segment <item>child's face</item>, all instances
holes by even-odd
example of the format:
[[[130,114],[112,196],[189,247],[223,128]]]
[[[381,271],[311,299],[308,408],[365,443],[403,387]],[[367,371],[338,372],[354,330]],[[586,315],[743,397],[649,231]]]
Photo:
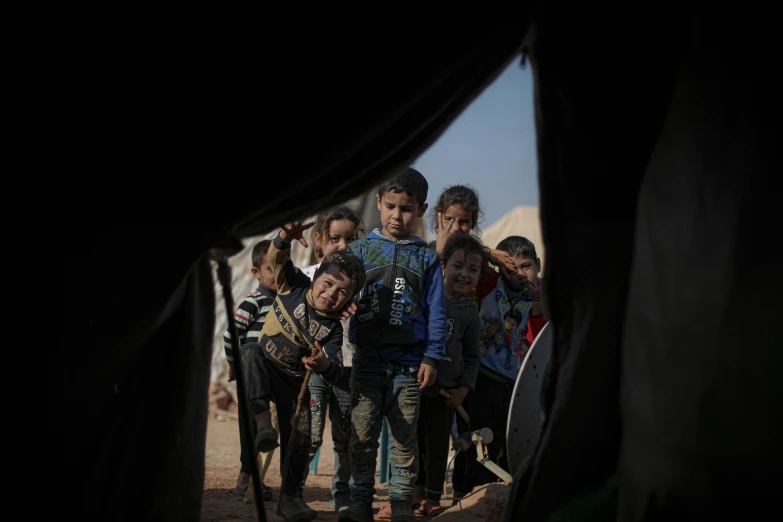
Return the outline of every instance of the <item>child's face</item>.
[[[510,289],[515,292],[527,292],[527,282],[534,279],[538,276],[540,261],[520,254],[511,257],[515,265],[515,270],[511,272],[501,265],[500,270]]]
[[[445,292],[447,296],[454,297],[465,295],[475,286],[478,280],[481,268],[481,257],[467,253],[463,248],[455,251],[449,259],[445,267],[445,283],[444,281]]]
[[[319,311],[327,313],[342,310],[353,295],[354,286],[349,277],[336,266],[332,265],[325,271],[314,281],[312,295],[314,308]]]
[[[329,230],[324,232],[323,236],[319,236],[318,243],[325,256],[331,252],[340,250],[343,251],[347,250],[349,244],[356,240],[356,227],[354,223],[347,219],[341,219],[330,222]]]
[[[383,197],[376,196],[378,208],[381,214],[382,231],[385,236],[394,239],[407,239],[411,236],[411,232],[416,221],[423,216],[427,208],[426,203],[420,207],[418,203],[414,197],[405,192],[399,193],[388,191],[383,194]]]
[[[252,267],[251,271],[253,275],[258,281],[260,285],[268,289],[276,292],[277,290],[274,273],[268,262],[268,256],[265,255],[262,259],[259,267]]]
[[[472,213],[466,210],[459,204],[448,206],[443,213],[443,221],[449,233],[453,235],[461,232],[467,234],[472,230],[475,225]]]

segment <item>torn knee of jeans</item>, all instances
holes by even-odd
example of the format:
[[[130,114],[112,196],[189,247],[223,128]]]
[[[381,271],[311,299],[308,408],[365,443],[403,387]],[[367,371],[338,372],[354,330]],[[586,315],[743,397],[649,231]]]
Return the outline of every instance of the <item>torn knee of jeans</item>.
[[[415,460],[415,456],[413,454],[406,452],[402,452],[395,454],[390,451],[390,463],[394,466],[398,468],[412,468],[414,464]]]
[[[398,468],[396,471],[396,475],[400,478],[408,480],[415,480],[416,476],[412,469],[404,468]]]
[[[374,438],[374,432],[370,423],[365,424],[353,424],[353,434],[357,443],[361,445],[365,445],[372,442]]]
[[[403,393],[402,401],[404,405],[409,406],[415,406],[419,404],[420,400],[420,396],[419,385],[407,385]]]

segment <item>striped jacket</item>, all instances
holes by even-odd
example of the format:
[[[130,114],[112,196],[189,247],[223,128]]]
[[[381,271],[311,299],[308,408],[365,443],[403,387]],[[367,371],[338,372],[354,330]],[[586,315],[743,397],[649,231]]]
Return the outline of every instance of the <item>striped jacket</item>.
[[[259,337],[262,329],[265,323],[267,313],[271,310],[272,304],[276,296],[275,292],[260,285],[251,292],[241,303],[235,315],[235,324],[238,332],[239,340],[239,346],[241,346],[249,340],[254,343]],[[231,346],[231,336],[230,329],[227,329],[223,337],[225,353],[228,362],[233,362]]]

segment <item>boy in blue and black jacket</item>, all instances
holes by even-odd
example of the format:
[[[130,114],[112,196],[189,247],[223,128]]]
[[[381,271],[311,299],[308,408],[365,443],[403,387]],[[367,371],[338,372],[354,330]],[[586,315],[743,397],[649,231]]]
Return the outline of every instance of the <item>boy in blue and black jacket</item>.
[[[377,198],[382,227],[350,245],[350,250],[365,263],[366,282],[358,297],[360,308],[352,320],[350,336],[356,347],[351,378],[353,431],[350,446],[351,473],[353,478],[351,505],[339,512],[339,522],[368,522],[373,520],[372,507],[380,432],[384,414],[389,424],[392,442],[390,454],[391,474],[389,492],[393,522],[416,522],[411,504],[418,466],[418,447],[416,438],[421,390],[435,382],[438,363],[445,359],[446,319],[442,269],[438,254],[421,239],[410,234],[414,224],[425,214],[428,185],[421,173],[409,168],[380,187]]]

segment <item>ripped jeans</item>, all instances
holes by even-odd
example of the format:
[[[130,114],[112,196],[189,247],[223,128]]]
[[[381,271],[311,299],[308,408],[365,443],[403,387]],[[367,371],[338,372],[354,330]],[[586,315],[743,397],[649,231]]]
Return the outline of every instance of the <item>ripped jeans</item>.
[[[389,500],[411,500],[418,470],[417,421],[418,423],[421,396],[417,379],[418,368],[407,367],[395,362],[384,362],[367,356],[358,351],[354,355],[351,381],[352,401],[352,435],[350,445],[350,462],[353,481],[352,499],[361,499],[372,503],[375,492],[375,475],[382,422],[385,415],[389,425],[391,445],[390,454],[390,473]]]
[[[328,384],[317,374],[313,374],[309,383],[312,445],[310,449],[309,462],[312,462],[317,450],[322,446],[327,409],[331,426],[331,432],[335,456],[334,467],[335,473],[332,480],[332,496],[335,500],[340,497],[346,497],[350,500],[350,474],[349,445],[351,437],[351,406],[350,383],[351,367],[345,369],[343,376],[335,384]],[[295,496],[302,496],[309,471],[308,465],[304,478],[297,491]]]

